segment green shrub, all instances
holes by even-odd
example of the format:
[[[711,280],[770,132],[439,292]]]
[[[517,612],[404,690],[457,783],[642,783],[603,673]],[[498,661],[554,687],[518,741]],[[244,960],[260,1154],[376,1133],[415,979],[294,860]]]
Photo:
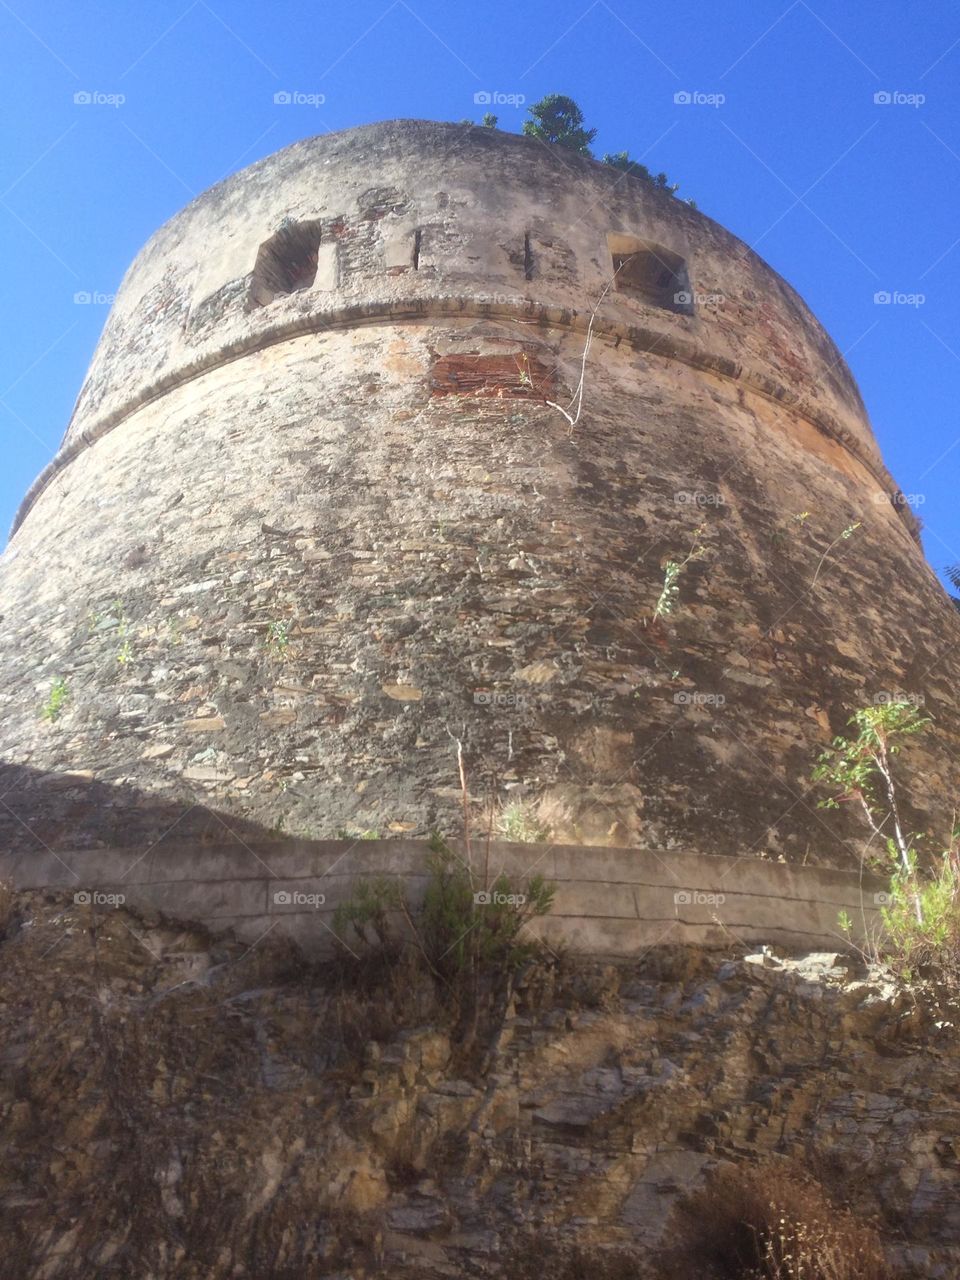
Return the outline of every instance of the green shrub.
[[[533,843],[544,842],[550,838],[550,828],[538,818],[531,806],[521,801],[514,801],[504,806],[499,815],[497,823],[498,832],[507,842],[522,843]]]
[[[874,855],[873,864],[888,868],[891,878],[886,902],[881,907],[883,934],[876,942],[876,958],[886,959],[907,978],[922,970],[932,970],[955,985],[960,978],[960,832],[955,831],[950,845],[932,865],[921,866],[916,847],[920,838],[905,830],[899,810],[894,764],[903,739],[924,731],[930,722],[909,699],[895,699],[860,709],[849,721],[854,730],[848,737],[838,736],[819,759],[812,778],[828,785],[831,792],[819,807],[836,808],[851,802],[858,806],[884,854]],[[852,928],[849,917],[843,912],[839,924],[846,933]]]
[[[402,907],[402,890],[398,881],[380,878],[359,880],[350,899],[336,907],[334,915],[334,930],[340,938],[350,931],[358,941],[364,944],[371,943],[368,931],[372,931],[378,945],[384,948],[391,946],[393,940],[389,917],[391,913],[400,911]]]
[[[444,974],[456,974],[475,966],[489,970],[515,970],[532,957],[538,949],[537,942],[521,937],[530,919],[548,914],[552,907],[554,889],[539,875],[532,877],[523,887],[515,886],[503,873],[487,888],[481,887],[470,867],[444,845],[435,843],[428,864],[428,881],[419,913],[419,925],[426,954],[436,969]]]
[[[286,657],[290,644],[290,634],[291,624],[286,621],[275,620],[268,624],[266,639],[266,647],[268,652],[278,660],[282,660]]]
[[[551,911],[554,891],[541,876],[534,876],[522,885],[514,885],[505,874],[487,883],[437,836],[431,840],[426,887],[419,903],[410,903],[403,882],[384,877],[359,881],[350,899],[338,907],[334,916],[334,930],[351,952],[350,941],[361,942],[365,956],[353,955],[353,959],[391,967],[416,961],[432,978],[438,998],[453,1022],[452,1037],[461,1061],[487,1071],[513,991],[516,972],[543,953],[542,943],[524,934],[528,922]],[[402,920],[405,930],[394,928]]]
[[[687,565],[702,558],[705,550],[700,538],[704,532],[704,525],[696,529],[691,549],[682,560],[669,559],[663,564],[664,574],[663,586],[653,612],[653,621],[656,622],[671,613],[676,606],[679,589],[679,580]]]
[[[522,130],[525,135],[538,138],[542,141],[566,147],[585,155],[590,155],[590,146],[597,134],[597,128],[585,129],[583,112],[572,98],[561,94],[548,94],[528,108],[531,119],[524,122]]]
[[[415,944],[437,974],[449,977],[474,964],[502,970],[516,969],[537,952],[537,941],[522,937],[527,922],[550,911],[555,891],[539,874],[517,887],[503,873],[484,888],[470,866],[437,837],[432,838],[427,865],[427,882],[420,904],[411,906],[401,880],[382,877],[359,880],[348,900],[338,906],[334,914],[334,929],[342,939],[348,934],[361,943],[395,948],[404,945],[392,925],[391,918],[404,917]]]
[[[69,699],[70,695],[68,684],[64,677],[57,677],[53,681],[46,701],[41,710],[42,717],[51,723],[55,723],[61,716]]]
[[[955,846],[943,853],[934,872],[924,876],[913,866],[909,872],[897,870],[891,881],[888,903],[881,908],[884,931],[882,945],[885,956],[909,979],[926,970],[934,970],[938,976],[956,983],[960,978],[960,871]]]

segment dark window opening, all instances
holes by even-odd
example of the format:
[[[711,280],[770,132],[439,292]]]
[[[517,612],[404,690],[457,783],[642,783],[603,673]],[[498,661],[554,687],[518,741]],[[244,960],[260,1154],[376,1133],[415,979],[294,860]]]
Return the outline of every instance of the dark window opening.
[[[262,244],[258,252],[250,288],[250,306],[257,307],[268,305],[278,297],[291,294],[311,287],[316,280],[321,233],[321,221],[300,222],[288,222],[273,236]]]
[[[419,270],[420,257],[422,242],[422,229],[417,229],[414,236],[413,259],[413,266],[414,270]]]
[[[529,233],[526,233],[524,239],[524,275],[526,280],[532,280],[534,272],[534,259],[531,244],[531,238]]]
[[[635,297],[646,304],[683,314],[693,314],[693,300],[686,263],[682,257],[663,247],[622,236],[609,236],[616,290]]]

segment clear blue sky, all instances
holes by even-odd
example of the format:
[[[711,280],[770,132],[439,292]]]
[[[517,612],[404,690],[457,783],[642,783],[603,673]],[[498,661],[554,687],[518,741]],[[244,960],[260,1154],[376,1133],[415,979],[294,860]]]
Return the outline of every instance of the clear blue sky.
[[[722,4],[677,0],[657,5],[628,0],[484,0],[357,0],[341,5],[285,0],[0,0],[2,147],[0,151],[0,255],[4,288],[5,340],[0,351],[0,525],[5,533],[19,499],[59,443],[108,308],[74,302],[76,292],[111,294],[145,239],[196,192],[295,139],[390,117],[480,120],[477,91],[525,96],[528,103],[551,91],[573,95],[599,133],[595,151],[628,149],[654,169],[665,169],[704,210],[752,245],[803,294],[844,351],[862,389],[888,464],[905,492],[921,496],[927,554],[937,569],[960,560],[960,116],[960,9],[950,1],[751,0]],[[275,93],[325,95],[322,105],[275,105]],[[674,103],[677,92],[725,95],[720,106]],[[522,107],[501,106],[500,127],[520,130]],[[926,296],[921,304],[874,302],[877,292]],[[125,97],[122,105],[74,102],[77,93]],[[876,103],[875,94],[900,95],[903,100]]]

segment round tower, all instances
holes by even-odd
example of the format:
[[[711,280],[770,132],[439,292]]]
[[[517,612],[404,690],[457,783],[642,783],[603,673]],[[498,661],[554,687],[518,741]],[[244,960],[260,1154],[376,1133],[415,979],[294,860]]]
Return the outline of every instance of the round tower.
[[[853,814],[822,815],[808,777],[816,755],[864,702],[906,694],[923,702],[935,725],[910,744],[906,805],[915,828],[941,832],[957,793],[960,620],[923,558],[913,517],[883,465],[860,396],[840,353],[795,292],[740,240],[652,183],[538,141],[478,127],[400,120],[300,142],[216,185],[158,231],[126,274],[59,453],[28,494],[0,565],[0,754],[6,786],[1,835],[9,848],[124,845],[224,826],[315,837],[461,830],[464,781],[475,830],[494,817],[513,838],[724,853],[851,866],[863,834]]]

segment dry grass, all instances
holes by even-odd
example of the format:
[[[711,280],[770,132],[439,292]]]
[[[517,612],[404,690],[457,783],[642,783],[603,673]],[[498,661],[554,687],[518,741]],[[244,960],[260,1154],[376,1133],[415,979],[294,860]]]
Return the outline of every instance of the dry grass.
[[[772,1161],[763,1165],[725,1169],[714,1175],[702,1189],[692,1194],[678,1209],[674,1232],[675,1243],[659,1258],[659,1280],[791,1280],[897,1280],[887,1264],[876,1227],[829,1201],[822,1188],[796,1165]]]
[[[425,966],[411,948],[374,948],[357,958],[344,956],[319,968],[313,981],[327,994],[323,1033],[340,1047],[342,1058],[349,1062],[361,1062],[370,1041],[389,1043],[403,1030],[424,1025],[443,1026],[449,1022],[449,1015]]]

